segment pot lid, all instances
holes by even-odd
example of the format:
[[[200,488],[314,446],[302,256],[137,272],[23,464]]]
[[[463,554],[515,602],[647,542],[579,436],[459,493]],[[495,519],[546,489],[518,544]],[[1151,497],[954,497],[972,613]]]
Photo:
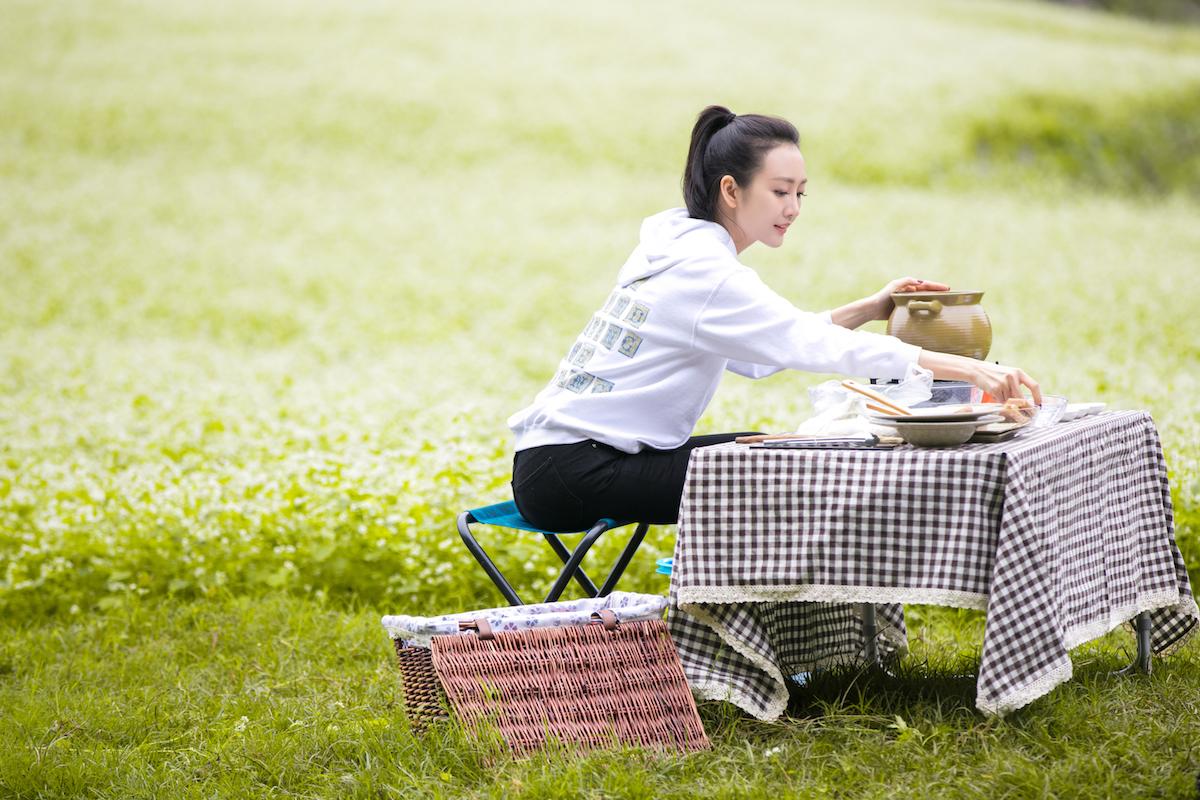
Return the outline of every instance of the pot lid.
[[[938,300],[944,305],[969,305],[979,303],[985,291],[952,291],[945,291],[894,292],[890,296],[897,305],[905,305],[911,300]]]

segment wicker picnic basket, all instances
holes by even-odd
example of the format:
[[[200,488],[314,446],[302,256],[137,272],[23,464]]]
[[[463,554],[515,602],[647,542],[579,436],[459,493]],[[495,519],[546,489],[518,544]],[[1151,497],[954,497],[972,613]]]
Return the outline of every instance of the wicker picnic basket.
[[[414,729],[419,731],[452,713],[466,729],[480,736],[498,732],[505,745],[518,754],[534,751],[553,741],[590,748],[626,744],[662,749],[699,750],[709,746],[675,649],[661,616],[666,601],[658,596],[615,592],[610,597],[478,611],[436,618],[384,617],[384,624],[396,645],[406,712]]]
[[[433,667],[431,648],[407,645],[399,638],[393,640],[398,659],[404,706],[414,731],[425,731],[432,722],[448,718],[445,696]]]

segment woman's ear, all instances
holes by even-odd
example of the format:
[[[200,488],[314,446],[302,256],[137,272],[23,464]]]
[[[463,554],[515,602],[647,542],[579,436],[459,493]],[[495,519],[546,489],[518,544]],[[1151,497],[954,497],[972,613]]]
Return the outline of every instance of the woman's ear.
[[[724,206],[731,210],[737,207],[739,196],[739,188],[734,178],[730,175],[726,175],[721,178],[719,186],[719,195]]]

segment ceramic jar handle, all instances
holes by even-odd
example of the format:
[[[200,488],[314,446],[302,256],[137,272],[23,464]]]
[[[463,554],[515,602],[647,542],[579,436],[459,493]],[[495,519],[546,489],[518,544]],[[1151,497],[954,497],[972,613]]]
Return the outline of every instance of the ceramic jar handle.
[[[926,301],[914,300],[907,303],[907,308],[911,314],[927,313],[930,317],[936,315],[942,310],[942,303],[937,300]]]

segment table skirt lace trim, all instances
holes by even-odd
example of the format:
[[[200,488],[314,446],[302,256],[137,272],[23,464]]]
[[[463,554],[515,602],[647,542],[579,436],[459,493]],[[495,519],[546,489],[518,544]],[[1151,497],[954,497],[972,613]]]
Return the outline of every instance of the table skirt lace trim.
[[[945,589],[809,584],[793,585],[737,586],[690,586],[677,589],[678,604],[694,603],[789,602],[817,602],[940,605],[986,611],[988,598],[987,594]]]
[[[714,681],[705,681],[692,684],[692,688],[706,699],[723,700],[731,702],[759,719],[766,721],[776,721],[786,710],[788,695],[784,675],[777,665],[759,654],[749,650],[723,625],[702,606],[680,602],[679,609],[692,616],[715,631],[724,642],[770,677],[774,686],[767,704],[761,705],[735,687]]]
[[[689,679],[689,683],[695,695],[704,699],[730,702],[760,720],[771,722],[779,721],[786,709],[788,699],[787,680],[777,665],[759,654],[750,650],[708,611],[703,604],[687,603],[679,601],[678,608],[708,626],[719,635],[721,639],[738,653],[767,674],[774,686],[768,703],[763,705],[735,686],[711,679],[694,681]],[[894,648],[898,656],[908,652],[908,639],[893,627],[882,627],[877,634]],[[849,660],[844,656],[833,656],[806,662],[805,666],[810,670],[819,670],[844,665]]]
[[[1189,596],[1181,596],[1175,589],[1141,595],[1135,602],[1112,612],[1108,618],[1097,620],[1070,628],[1063,635],[1063,645],[1068,651],[1101,637],[1120,626],[1133,620],[1138,614],[1166,607],[1175,607],[1183,613],[1200,616],[1195,600]],[[1049,666],[1023,686],[1008,692],[1001,698],[989,700],[977,695],[976,706],[988,716],[1001,716],[1023,707],[1043,696],[1073,676],[1073,665],[1068,654]],[[1156,656],[1168,655],[1184,643],[1195,631],[1196,625],[1190,630]]]

